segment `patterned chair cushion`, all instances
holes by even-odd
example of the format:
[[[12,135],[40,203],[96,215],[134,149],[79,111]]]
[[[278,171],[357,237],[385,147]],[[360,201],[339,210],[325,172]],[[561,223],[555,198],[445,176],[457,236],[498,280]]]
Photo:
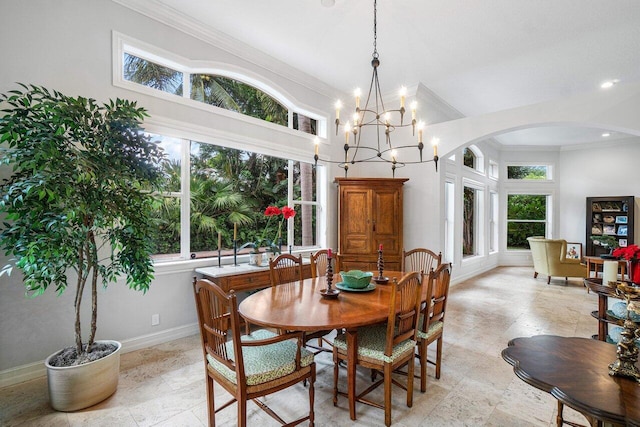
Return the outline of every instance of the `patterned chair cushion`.
[[[419,329],[417,335],[418,339],[427,339],[443,330],[443,322],[441,321],[437,321],[437,322],[430,324],[429,327],[428,331],[425,333],[420,330]],[[423,317],[421,314],[419,324],[422,325],[423,321]]]
[[[376,326],[363,327],[358,329],[358,334],[357,338],[358,346],[358,355],[390,363],[408,351],[413,351],[416,341],[412,340],[406,340],[400,343],[395,346],[391,357],[387,357],[384,353],[386,342],[386,325],[374,325]],[[346,351],[347,347],[346,342],[346,335],[340,332],[335,338],[333,343],[339,350]]]
[[[247,385],[258,385],[287,375],[295,371],[295,358],[297,347],[295,340],[289,340],[262,346],[250,347],[242,347]],[[217,371],[230,381],[236,385],[236,373],[207,354],[207,359],[211,367]],[[277,335],[267,330],[257,330],[248,335],[242,335],[241,341],[259,340],[273,337]],[[301,367],[307,367],[314,361],[314,354],[304,348],[301,348]],[[234,355],[232,341],[226,343],[228,356],[233,359]]]

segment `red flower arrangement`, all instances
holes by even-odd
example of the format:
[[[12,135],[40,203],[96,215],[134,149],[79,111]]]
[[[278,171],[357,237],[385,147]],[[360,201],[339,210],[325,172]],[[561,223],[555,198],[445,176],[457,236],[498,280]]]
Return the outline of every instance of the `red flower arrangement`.
[[[284,221],[295,216],[295,211],[293,208],[286,206],[282,207],[281,209],[276,206],[268,206],[265,210],[264,214],[268,219],[268,220],[259,242],[257,242],[257,245],[260,245],[260,243],[265,242],[268,247],[270,251],[280,253],[280,247],[276,244],[281,237],[282,231],[282,226]],[[282,215],[278,227],[278,231],[276,237],[270,241],[266,240],[265,235],[269,227],[272,218],[279,215]]]
[[[619,247],[613,251],[612,255],[616,257],[623,258],[629,261],[636,262],[640,260],[640,247],[634,244],[626,247]]]

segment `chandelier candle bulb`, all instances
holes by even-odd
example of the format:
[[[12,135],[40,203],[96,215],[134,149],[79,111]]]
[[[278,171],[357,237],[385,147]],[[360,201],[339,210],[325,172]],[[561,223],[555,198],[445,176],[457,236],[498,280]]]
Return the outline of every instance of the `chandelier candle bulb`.
[[[417,102],[415,101],[414,100],[411,104],[412,121],[415,121],[416,119]]]
[[[432,140],[433,150],[433,154],[435,158],[438,154],[437,153],[437,149],[439,141],[439,139],[437,138],[433,138]]]
[[[351,127],[349,122],[348,121],[345,125],[345,144],[348,145],[349,143],[349,135]]]
[[[319,153],[319,141],[317,138],[314,140],[315,150],[315,155],[317,156]]]
[[[361,91],[358,87],[358,89],[356,89],[354,93],[356,104],[356,110],[359,110],[360,108],[360,101]]]
[[[400,90],[400,107],[403,108],[405,107],[405,99],[407,91],[407,88],[403,86],[402,86]]]
[[[340,113],[342,106],[342,104],[340,100],[339,100],[335,103],[336,117],[336,121],[340,122],[339,121],[340,117]]]

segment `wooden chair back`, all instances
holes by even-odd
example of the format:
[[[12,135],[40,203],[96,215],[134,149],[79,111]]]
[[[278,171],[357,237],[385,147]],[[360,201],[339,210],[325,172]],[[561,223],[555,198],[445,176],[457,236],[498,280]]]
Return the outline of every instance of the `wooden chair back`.
[[[299,382],[309,382],[309,413],[286,425],[296,425],[308,420],[310,425],[314,425],[314,387],[316,371],[313,355],[302,348],[304,335],[301,331],[278,335],[270,331],[260,330],[252,332],[253,340],[240,341],[240,320],[237,308],[237,299],[233,290],[228,294],[215,284],[207,279],[198,280],[194,278],[193,285],[205,364],[208,419],[208,426],[215,426],[215,414],[235,402],[237,406],[237,426],[247,427],[247,401],[252,400],[269,415],[284,425],[286,423],[272,409],[257,399],[287,388]],[[276,374],[273,379],[255,383],[255,379],[248,381],[247,376],[254,377],[258,374],[264,374],[262,361],[274,353],[273,346],[278,346],[276,352],[281,358],[280,365],[270,367]],[[214,381],[231,395],[231,400],[216,407],[214,392]],[[230,377],[235,372],[235,378]],[[247,355],[246,362],[243,354]],[[292,372],[290,366],[295,367]]]
[[[415,339],[416,335],[418,319],[420,311],[422,291],[422,285],[421,274],[415,271],[406,274],[398,281],[394,280],[387,324],[387,341],[385,347],[385,355],[392,356],[394,346],[408,339]]]
[[[422,312],[424,320],[421,326],[421,330],[426,333],[433,322],[444,321],[449,290],[452,267],[450,263],[445,263],[430,272],[426,279],[427,283],[427,295],[432,295],[432,298],[427,298],[423,305]]]
[[[324,276],[326,273],[328,262],[328,253],[327,249],[321,249],[314,253],[310,256],[311,276],[313,278]]]
[[[218,286],[209,280],[205,279],[198,280],[194,279],[194,289],[196,301],[196,308],[199,322],[201,341],[204,355],[205,369],[208,363],[207,355],[213,358],[235,372],[238,379],[238,384],[245,384],[245,376],[242,349],[240,342],[240,319],[237,309],[237,299],[233,290],[228,295]],[[226,344],[230,338],[233,342],[234,355],[232,359],[228,353]]]
[[[437,268],[442,263],[442,253],[437,254],[429,249],[421,248],[416,248],[409,251],[403,251],[402,265],[401,269],[403,272],[418,271],[427,274],[433,269]]]
[[[290,254],[281,254],[269,262],[271,285],[275,286],[279,284],[303,280],[302,257],[301,255],[297,256]]]

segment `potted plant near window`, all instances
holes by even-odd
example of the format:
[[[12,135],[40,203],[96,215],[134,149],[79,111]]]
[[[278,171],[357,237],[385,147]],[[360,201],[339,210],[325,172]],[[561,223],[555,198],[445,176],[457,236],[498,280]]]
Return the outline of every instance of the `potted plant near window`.
[[[57,410],[71,411],[90,406],[110,396],[117,387],[121,344],[115,341],[95,341],[97,320],[98,284],[106,286],[124,275],[129,288],[146,292],[153,277],[151,236],[153,228],[152,215],[155,198],[152,192],[159,189],[163,179],[162,163],[166,160],[160,147],[143,134],[140,124],[147,113],[134,102],[119,99],[100,106],[94,99],[69,96],[34,85],[21,85],[21,89],[0,95],[3,114],[0,118],[0,164],[12,167],[12,174],[1,183],[0,213],[5,217],[0,239],[0,246],[12,262],[0,270],[0,274],[10,274],[14,267],[21,270],[27,295],[38,296],[53,286],[58,294],[73,286],[75,294],[75,345],[54,354],[47,359],[49,392],[52,406]],[[84,337],[81,325],[81,306],[91,304],[90,333]]]

